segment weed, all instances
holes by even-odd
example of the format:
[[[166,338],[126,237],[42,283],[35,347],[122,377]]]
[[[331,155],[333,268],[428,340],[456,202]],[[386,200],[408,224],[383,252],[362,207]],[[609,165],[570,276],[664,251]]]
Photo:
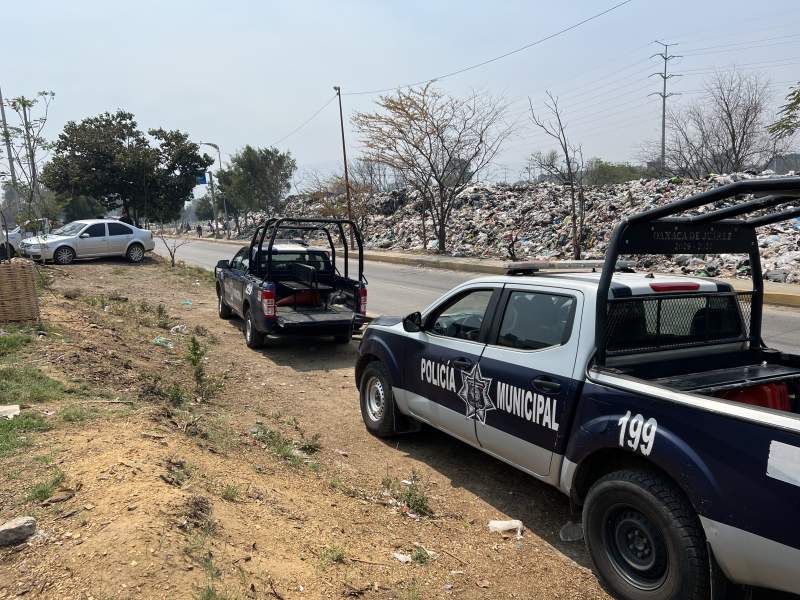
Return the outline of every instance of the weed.
[[[60,398],[64,392],[63,386],[58,382],[50,378],[38,369],[30,366],[25,365],[0,368],[0,404],[26,404],[36,402],[52,401]]]
[[[21,334],[10,334],[6,335],[0,335],[0,358],[8,356],[18,351],[33,341],[32,336]]]
[[[63,472],[57,469],[53,476],[46,481],[35,485],[30,491],[27,497],[27,501],[33,501],[42,502],[51,497],[56,490],[65,480],[65,476]]]
[[[198,336],[203,337],[208,336],[208,329],[204,326],[199,324],[194,327],[193,331],[196,336]]]
[[[11,454],[20,448],[30,445],[30,439],[26,436],[21,434],[39,431],[45,431],[51,428],[45,420],[38,416],[24,414],[18,416],[12,420],[0,419],[0,457],[6,456]]]
[[[424,548],[420,547],[416,547],[411,556],[412,561],[417,564],[422,565],[427,564],[430,560],[430,556]]]
[[[208,583],[204,588],[202,588],[197,596],[196,595],[197,600],[229,600],[229,596],[228,596],[221,592],[218,592],[215,587]]]
[[[48,465],[52,463],[54,459],[54,455],[51,453],[44,455],[38,455],[33,457],[32,460],[41,464]]]
[[[336,546],[325,548],[320,554],[320,563],[322,568],[324,569],[331,565],[344,563],[345,557],[344,549]]]
[[[142,314],[151,314],[154,310],[152,306],[147,300],[143,299],[138,303],[138,312]]]
[[[257,440],[265,444],[270,451],[278,457],[288,462],[293,466],[298,466],[303,463],[301,457],[297,455],[292,440],[283,435],[280,431],[268,428],[259,424],[251,435]]]
[[[209,377],[205,371],[205,363],[207,352],[207,347],[202,346],[195,335],[192,335],[189,341],[186,356],[192,367],[193,371],[193,377],[195,384],[195,391],[198,397],[202,400],[209,400],[218,392],[221,386],[219,382]]]
[[[179,407],[183,405],[186,400],[186,396],[185,392],[182,387],[178,384],[172,384],[167,390],[166,394],[167,400],[171,406],[175,407]]]
[[[237,485],[231,484],[227,484],[223,490],[221,496],[225,500],[231,502],[235,502],[239,500],[240,496],[240,491]]]
[[[91,410],[79,405],[72,405],[59,410],[59,416],[63,421],[71,423],[79,423],[96,417],[97,415],[96,411]]]
[[[427,516],[432,514],[428,497],[421,484],[419,475],[416,470],[412,469],[410,483],[395,493],[395,498],[399,501],[405,504],[409,511],[420,515]]]
[[[321,470],[321,466],[319,462],[315,461],[309,461],[308,460],[307,465],[312,472],[317,473]]]
[[[401,600],[422,600],[422,596],[418,590],[416,580],[412,580],[407,588],[401,597]]]
[[[320,451],[322,446],[319,433],[314,433],[311,438],[303,438],[299,444],[298,449],[307,454],[314,454]]]

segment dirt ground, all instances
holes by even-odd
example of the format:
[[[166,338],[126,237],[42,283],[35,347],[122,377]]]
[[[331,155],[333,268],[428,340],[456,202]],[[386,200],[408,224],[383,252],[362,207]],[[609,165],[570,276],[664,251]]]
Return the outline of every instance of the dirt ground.
[[[466,598],[607,598],[589,569],[583,543],[561,543],[557,532],[570,518],[567,499],[554,490],[445,435],[430,430],[384,442],[365,433],[353,379],[357,340],[345,348],[327,340],[272,339],[261,352],[246,349],[238,320],[224,321],[217,318],[213,281],[207,273],[182,266],[173,270],[154,257],[138,266],[109,260],[45,269],[50,284],[42,291],[43,333],[30,332],[32,342],[5,360],[7,366],[39,369],[55,381],[55,392],[27,403],[22,413],[42,418],[47,430],[24,435],[19,448],[0,455],[0,521],[29,514],[38,518],[40,533],[26,545],[0,550],[0,598],[33,597],[66,599],[181,598],[323,598],[358,597],[379,599]],[[487,531],[489,519],[521,519],[526,529],[521,539]],[[200,343],[194,370],[187,353],[193,334]],[[393,553],[414,557],[410,563],[399,562]],[[170,330],[184,324],[186,333]]]

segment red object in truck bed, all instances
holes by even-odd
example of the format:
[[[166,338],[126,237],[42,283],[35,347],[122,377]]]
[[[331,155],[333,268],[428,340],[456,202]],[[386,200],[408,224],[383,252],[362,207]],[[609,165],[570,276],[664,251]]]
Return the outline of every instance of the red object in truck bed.
[[[791,411],[787,385],[784,383],[768,383],[742,389],[723,391],[718,395],[722,398],[743,403],[778,410]]]

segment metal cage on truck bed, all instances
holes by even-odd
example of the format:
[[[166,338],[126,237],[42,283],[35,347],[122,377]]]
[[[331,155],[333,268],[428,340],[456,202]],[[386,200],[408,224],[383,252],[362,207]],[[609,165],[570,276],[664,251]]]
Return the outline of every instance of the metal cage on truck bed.
[[[607,357],[734,342],[748,342],[752,349],[762,348],[761,330],[763,295],[763,280],[756,229],[800,216],[800,207],[792,204],[800,198],[800,177],[777,178],[744,180],[723,186],[627,217],[614,228],[605,258],[597,295],[596,340],[596,363],[603,366]],[[745,254],[749,257],[753,287],[752,292],[704,292],[640,297],[610,297],[612,277],[620,255],[722,254]],[[727,303],[734,303],[742,320],[738,325],[714,317],[722,314]],[[696,215],[675,216],[719,201],[728,201],[728,205]],[[695,312],[683,310],[682,315],[692,314],[691,322],[684,323],[674,318],[688,301],[698,305]],[[751,199],[741,198],[751,194]]]

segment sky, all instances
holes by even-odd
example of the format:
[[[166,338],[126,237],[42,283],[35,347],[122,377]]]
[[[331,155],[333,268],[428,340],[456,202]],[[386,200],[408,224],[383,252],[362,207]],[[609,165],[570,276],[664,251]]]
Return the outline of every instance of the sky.
[[[224,162],[245,144],[289,149],[298,162],[297,186],[310,171],[329,173],[341,167],[341,143],[337,102],[330,102],[308,124],[286,137],[334,97],[333,85],[341,86],[349,158],[358,157],[360,142],[349,121],[354,112],[374,110],[376,95],[351,93],[389,88],[436,77],[524,46],[618,4],[622,0],[522,1],[365,0],[307,1],[228,0],[50,1],[0,3],[0,83],[5,99],[51,89],[55,94],[45,135],[54,140],[66,122],[121,108],[134,113],[141,128],[161,127],[187,131],[193,140],[215,142],[222,148]],[[516,134],[507,141],[486,177],[501,181],[519,180],[528,155],[553,146],[531,123],[527,113],[528,99],[540,109],[547,89],[559,98],[571,138],[583,147],[584,156],[640,163],[642,143],[660,137],[660,98],[647,95],[660,90],[660,78],[648,76],[662,68],[653,39],[676,43],[670,52],[684,56],[670,62],[670,71],[683,76],[669,80],[670,91],[682,93],[668,100],[675,108],[700,97],[704,80],[715,70],[737,67],[771,81],[772,107],[779,107],[791,84],[800,80],[800,4],[795,0],[670,0],[633,0],[609,13],[553,39],[484,66],[435,82],[442,91],[461,97],[476,90],[507,100],[509,119],[517,123]]]

